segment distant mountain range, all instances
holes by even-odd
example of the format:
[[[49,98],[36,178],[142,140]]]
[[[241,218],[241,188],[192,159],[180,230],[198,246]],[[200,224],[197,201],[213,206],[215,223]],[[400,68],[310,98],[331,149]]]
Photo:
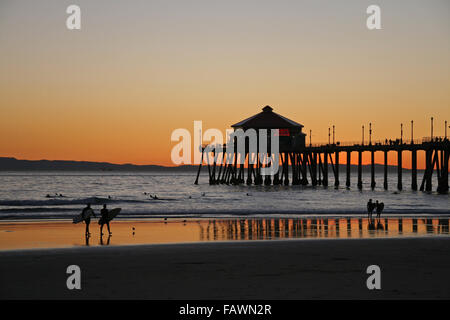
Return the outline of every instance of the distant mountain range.
[[[185,165],[174,167],[155,165],[145,165],[123,164],[114,164],[106,162],[71,161],[61,160],[20,160],[10,157],[0,157],[0,171],[193,171],[198,167],[191,165]]]
[[[61,160],[20,160],[10,157],[0,157],[0,171],[145,171],[168,172],[191,171],[197,170],[198,166],[196,165],[185,165],[173,167],[156,165],[113,164],[106,162],[71,161]],[[383,171],[384,165],[376,164],[374,169],[378,172]],[[391,173],[397,172],[397,166],[388,166],[388,171]],[[340,164],[340,175],[345,175],[345,164]],[[370,165],[363,165],[363,171],[365,172],[370,171]],[[352,172],[357,171],[357,166],[352,164],[351,169]],[[332,168],[329,163],[329,174],[332,175]],[[410,171],[407,169],[402,169],[405,171]]]

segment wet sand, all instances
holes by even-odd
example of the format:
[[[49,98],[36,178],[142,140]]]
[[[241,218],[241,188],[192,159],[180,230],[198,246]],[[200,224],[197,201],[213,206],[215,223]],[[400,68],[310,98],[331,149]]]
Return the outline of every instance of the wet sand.
[[[450,238],[445,236],[425,237],[416,238],[378,239],[341,239],[213,242],[131,246],[85,247],[58,249],[11,251],[0,252],[0,298],[67,299],[117,298],[122,299],[336,299],[349,298],[353,299],[450,298]],[[381,267],[381,290],[369,291],[366,286],[366,267],[375,263]],[[73,263],[81,267],[81,290],[67,290],[66,285],[66,268]]]
[[[448,219],[413,218],[381,220],[383,229],[369,230],[367,219],[341,218],[287,219],[241,219],[183,219],[124,221],[117,220],[111,224],[113,235],[100,237],[99,227],[96,221],[91,222],[92,236],[86,239],[84,235],[85,224],[74,225],[69,221],[4,221],[0,223],[0,299],[70,299],[74,298],[163,299],[276,299],[353,298],[450,298],[450,281],[448,275],[450,268],[450,238],[448,234]],[[373,264],[380,265],[382,272],[382,291],[369,291],[366,286],[366,267]],[[79,265],[82,272],[82,290],[69,291],[66,286],[66,268],[70,265]]]
[[[393,237],[441,235],[449,235],[449,217],[398,218],[381,219],[379,225],[374,225],[376,230],[370,230],[367,218],[337,218],[319,217],[317,218],[283,218],[247,219],[243,218],[215,219],[179,219],[125,220],[115,220],[110,224],[113,234],[110,238],[105,227],[101,238],[97,220],[92,220],[90,227],[91,237],[85,238],[85,227],[84,223],[72,224],[70,220],[56,221],[0,221],[0,250],[9,250],[43,248],[59,248],[89,246],[104,246],[129,245],[215,241],[294,239],[346,239],[351,238],[355,239]]]

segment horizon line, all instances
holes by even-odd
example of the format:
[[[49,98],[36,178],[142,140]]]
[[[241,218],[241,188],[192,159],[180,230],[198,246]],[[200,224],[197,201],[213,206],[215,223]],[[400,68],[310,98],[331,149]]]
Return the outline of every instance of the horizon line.
[[[3,159],[13,159],[17,161],[30,161],[37,162],[41,161],[56,162],[74,162],[83,163],[81,162],[87,163],[115,165],[120,166],[124,166],[128,165],[140,167],[151,166],[155,166],[167,168],[176,168],[188,166],[195,167],[199,166],[199,164],[188,164],[174,165],[152,164],[145,164],[123,163],[116,163],[104,161],[75,160],[48,159],[39,159],[35,160],[29,159],[19,159],[15,157],[11,156],[0,156],[0,160]],[[374,162],[374,165],[384,166],[384,163]],[[397,167],[397,164],[388,164],[387,167]],[[365,164],[363,162],[362,166],[371,166],[370,162]],[[411,170],[411,168],[403,167],[401,169],[407,170]],[[346,166],[346,163],[340,163],[339,166]],[[358,164],[349,163],[352,166],[358,166]],[[202,165],[208,165],[205,161]],[[421,169],[417,168],[417,170],[424,170],[426,169]],[[328,164],[331,165],[331,163]]]

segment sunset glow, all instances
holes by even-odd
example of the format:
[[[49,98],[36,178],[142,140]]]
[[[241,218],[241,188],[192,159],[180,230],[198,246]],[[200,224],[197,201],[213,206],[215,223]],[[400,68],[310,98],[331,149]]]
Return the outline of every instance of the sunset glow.
[[[0,37],[2,44],[0,56],[0,155],[24,159],[45,159],[102,161],[122,163],[171,165],[170,152],[175,143],[170,141],[171,132],[179,127],[193,130],[193,120],[203,120],[204,130],[210,128],[227,129],[232,124],[256,113],[265,105],[271,105],[276,112],[304,125],[307,143],[312,129],[312,143],[328,142],[328,127],[336,125],[336,141],[361,141],[361,126],[365,125],[367,142],[369,121],[373,126],[372,140],[400,139],[400,123],[404,123],[404,140],[410,139],[410,121],[414,119],[414,139],[430,136],[430,117],[434,117],[434,136],[444,136],[444,120],[450,120],[450,12],[447,1],[410,1],[405,8],[403,2],[377,1],[383,9],[383,29],[371,32],[365,26],[367,1],[330,2],[326,7],[315,1],[282,1],[284,5],[268,1],[134,1],[132,7],[121,1],[81,1],[77,2],[83,13],[83,25],[81,31],[69,31],[64,26],[66,1],[3,1],[0,5]],[[410,153],[404,153],[404,168],[410,167]],[[383,163],[383,155],[376,153],[376,162]],[[423,154],[419,153],[419,168],[423,168]],[[371,156],[367,153],[363,162],[368,164]],[[397,163],[393,153],[390,162]],[[355,153],[351,162],[358,161]]]

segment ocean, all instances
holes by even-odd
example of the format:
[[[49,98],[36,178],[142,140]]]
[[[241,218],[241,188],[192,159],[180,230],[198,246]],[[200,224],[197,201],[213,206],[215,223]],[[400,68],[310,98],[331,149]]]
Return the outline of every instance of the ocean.
[[[376,188],[371,191],[369,175],[364,176],[365,182],[361,191],[356,187],[356,176],[352,174],[352,184],[350,188],[345,188],[345,181],[342,177],[340,188],[333,187],[333,177],[329,179],[329,187],[317,186],[257,186],[209,185],[207,173],[203,172],[198,185],[194,185],[195,173],[187,172],[159,173],[155,172],[53,172],[1,172],[0,177],[0,219],[69,219],[80,212],[87,203],[91,203],[94,210],[97,214],[104,203],[110,208],[122,207],[120,218],[161,218],[165,217],[204,218],[245,217],[265,218],[270,217],[284,217],[289,218],[323,216],[366,216],[366,204],[369,199],[382,201],[385,205],[383,216],[405,216],[426,215],[441,216],[450,215],[450,195],[440,195],[435,192],[428,193],[410,190],[410,175],[404,172],[402,192],[396,190],[396,175],[389,175],[389,190],[383,190],[382,175],[378,174]],[[149,195],[157,195],[158,200],[151,199]],[[433,180],[433,190],[438,185]],[[419,187],[421,182],[419,173],[418,178]]]

